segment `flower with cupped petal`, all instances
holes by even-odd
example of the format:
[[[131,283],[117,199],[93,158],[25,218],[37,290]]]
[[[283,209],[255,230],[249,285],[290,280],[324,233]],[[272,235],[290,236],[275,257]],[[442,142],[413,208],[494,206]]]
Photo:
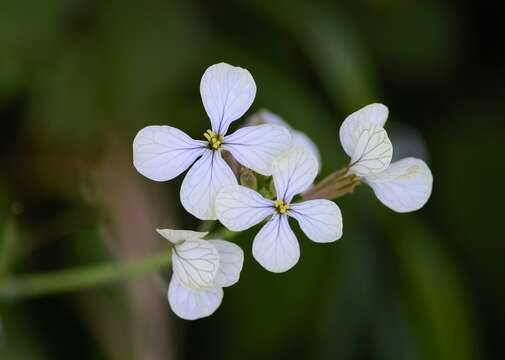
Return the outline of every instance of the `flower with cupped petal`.
[[[214,202],[217,193],[223,186],[237,184],[236,176],[222,157],[222,151],[227,151],[242,165],[264,175],[270,175],[270,166],[273,160],[290,147],[291,139],[290,132],[281,127],[267,124],[242,128],[227,136],[229,125],[241,117],[250,107],[256,95],[256,85],[250,73],[245,69],[224,63],[211,65],[205,72],[200,82],[200,91],[204,107],[210,119],[211,129],[204,131],[202,140],[194,140],[179,129],[169,126],[148,126],[139,131],[133,142],[133,162],[136,169],[147,178],[157,181],[167,181],[176,177],[193,165],[185,177],[180,190],[181,203],[188,212],[202,220],[215,220]]]
[[[243,186],[237,185],[226,186],[218,194],[216,200],[216,212],[219,220],[224,226],[233,231],[241,231],[249,228],[268,218],[266,223],[257,234],[253,243],[253,256],[267,270],[278,273],[287,271],[298,262],[300,254],[299,243],[288,222],[289,217],[295,218],[306,236],[313,241],[323,243],[337,241],[342,235],[342,217],[339,207],[330,200],[320,199],[301,202],[292,202],[294,196],[301,193],[311,185],[317,174],[318,166],[316,158],[303,147],[297,146],[278,157],[272,164],[271,170],[276,192],[276,200],[266,199],[255,191]]]
[[[340,130],[340,139],[345,152],[352,158],[348,169],[349,173],[357,175],[361,181],[367,183],[373,190],[378,199],[386,206],[397,212],[410,212],[420,209],[428,200],[432,192],[433,177],[429,168],[423,160],[415,158],[405,158],[398,161],[392,162],[393,147],[384,128],[388,115],[388,108],[382,104],[375,103],[366,106],[347,117],[342,124]]]
[[[184,230],[158,229],[157,232],[173,244],[172,257],[173,274],[169,285],[168,294],[169,303],[173,311],[180,317],[187,320],[194,320],[209,316],[215,312],[222,302],[223,296],[223,287],[231,286],[238,281],[243,264],[243,251],[235,244],[222,240],[206,240],[202,238],[208,234],[204,232],[197,232]]]

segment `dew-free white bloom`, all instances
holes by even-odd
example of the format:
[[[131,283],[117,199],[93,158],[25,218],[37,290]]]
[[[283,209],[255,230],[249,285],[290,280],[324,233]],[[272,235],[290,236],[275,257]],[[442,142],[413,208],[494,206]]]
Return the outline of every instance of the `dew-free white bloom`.
[[[200,91],[204,107],[210,119],[211,128],[202,135],[207,140],[194,140],[179,129],[169,126],[149,126],[138,132],[133,143],[133,157],[134,165],[139,172],[150,179],[157,181],[165,181],[173,179],[194,164],[185,177],[180,190],[181,203],[187,211],[201,220],[215,220],[214,202],[216,194],[223,186],[237,184],[236,176],[220,154],[222,150],[229,151],[239,163],[263,175],[270,175],[270,166],[273,160],[290,146],[291,136],[287,130],[281,127],[268,124],[241,128],[232,134],[226,135],[230,124],[242,116],[252,104],[256,93],[256,85],[250,73],[245,69],[221,63],[208,67],[201,80]]]
[[[328,200],[320,199],[295,203],[291,202],[295,195],[301,193],[309,187],[316,177],[318,168],[316,158],[303,147],[295,147],[276,159],[272,165],[272,174],[277,196],[275,201],[264,198],[258,193],[248,188],[238,185],[224,187],[218,194],[216,201],[216,211],[220,222],[229,229],[233,231],[241,231],[249,228],[269,217],[267,222],[261,229],[256,236],[253,243],[253,256],[266,269],[273,272],[283,272],[289,270],[298,262],[300,254],[299,243],[288,222],[288,217],[293,217],[298,221],[301,228],[308,238],[315,242],[323,243],[337,241],[342,235],[342,218],[340,210],[336,204]]]
[[[270,124],[280,126],[285,128],[289,130],[292,136],[293,146],[301,146],[305,147],[308,151],[312,153],[317,160],[318,164],[318,169],[321,170],[321,158],[319,150],[317,146],[304,132],[297,130],[293,128],[283,119],[279,116],[267,110],[261,110],[251,116],[248,120],[248,124],[252,125],[263,124]]]
[[[238,246],[230,242],[222,240],[204,240],[203,238],[208,232],[197,232],[184,230],[158,229],[157,231],[174,245],[172,255],[173,275],[171,279],[168,291],[168,300],[173,311],[180,317],[187,320],[193,320],[208,316],[215,312],[223,300],[223,287],[231,286],[238,281],[243,264],[243,252]]]
[[[431,195],[433,179],[430,169],[423,160],[415,158],[407,158],[391,163],[393,148],[384,127],[388,114],[387,106],[380,104],[370,104],[350,115],[344,121],[340,129],[340,139],[345,152],[351,157],[349,172],[356,174],[366,183],[371,186],[378,199],[386,206],[397,212],[408,212],[417,210],[425,204]]]

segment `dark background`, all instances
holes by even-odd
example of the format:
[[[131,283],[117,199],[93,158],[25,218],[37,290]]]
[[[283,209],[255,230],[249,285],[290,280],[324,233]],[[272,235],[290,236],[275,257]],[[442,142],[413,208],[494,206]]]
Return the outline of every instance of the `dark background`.
[[[199,96],[199,79],[209,65],[223,61],[250,69],[259,89],[250,113],[261,108],[271,109],[317,142],[323,157],[323,175],[347,164],[337,134],[344,116],[371,102],[383,102],[391,109],[387,126],[398,156],[417,155],[427,160],[435,177],[432,198],[422,210],[409,214],[396,214],[379,203],[369,188],[361,185],[354,194],[338,201],[344,216],[344,238],[333,244],[316,244],[299,235],[303,255],[295,268],[281,276],[264,271],[251,257],[251,244],[256,228],[234,239],[247,253],[240,283],[226,290],[223,304],[213,317],[195,322],[185,322],[172,315],[165,297],[169,271],[110,286],[62,295],[23,300],[0,299],[0,359],[430,359],[504,359],[505,326],[505,253],[503,216],[505,55],[505,8],[501,2],[376,0],[346,1],[147,1],[0,0],[0,288],[4,277],[145,256],[163,248],[164,242],[153,230],[157,227],[196,228],[198,221],[183,211],[177,196],[182,177],[168,183],[151,182],[132,169],[131,144],[138,129],[151,124],[172,124],[199,139],[209,124]]]

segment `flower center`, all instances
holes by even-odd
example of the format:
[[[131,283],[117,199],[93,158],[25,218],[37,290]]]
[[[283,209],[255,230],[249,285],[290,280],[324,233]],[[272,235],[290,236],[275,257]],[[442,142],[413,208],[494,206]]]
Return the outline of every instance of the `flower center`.
[[[212,130],[208,129],[203,135],[207,140],[211,149],[216,150],[220,147],[223,141],[223,137],[219,134],[216,135]]]
[[[289,204],[280,199],[278,199],[274,202],[274,206],[276,210],[279,214],[283,214],[286,213],[289,208]]]

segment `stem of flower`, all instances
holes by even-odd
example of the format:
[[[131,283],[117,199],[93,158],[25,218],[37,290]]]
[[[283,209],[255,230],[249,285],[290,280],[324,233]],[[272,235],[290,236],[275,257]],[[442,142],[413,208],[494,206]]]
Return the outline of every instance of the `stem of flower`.
[[[329,175],[324,179],[302,194],[303,200],[320,199],[328,199],[333,200],[353,192],[355,187],[361,183],[359,177],[354,174],[349,174],[347,166]]]
[[[0,275],[0,301],[43,296],[48,295],[58,294],[80,290],[121,281],[169,267],[171,263],[171,251],[167,250],[138,259],[119,262],[115,262],[96,265],[92,265],[42,273],[18,275]],[[239,234],[223,228],[208,236],[209,238],[220,239],[231,239]],[[207,227],[210,225],[207,221],[202,227]]]
[[[128,261],[87,266],[38,274],[30,274],[14,276],[7,276],[0,279],[0,300],[8,300],[33,297],[56,294],[94,287],[126,279],[131,278],[167,267],[171,262],[171,251],[164,251],[143,258]]]

